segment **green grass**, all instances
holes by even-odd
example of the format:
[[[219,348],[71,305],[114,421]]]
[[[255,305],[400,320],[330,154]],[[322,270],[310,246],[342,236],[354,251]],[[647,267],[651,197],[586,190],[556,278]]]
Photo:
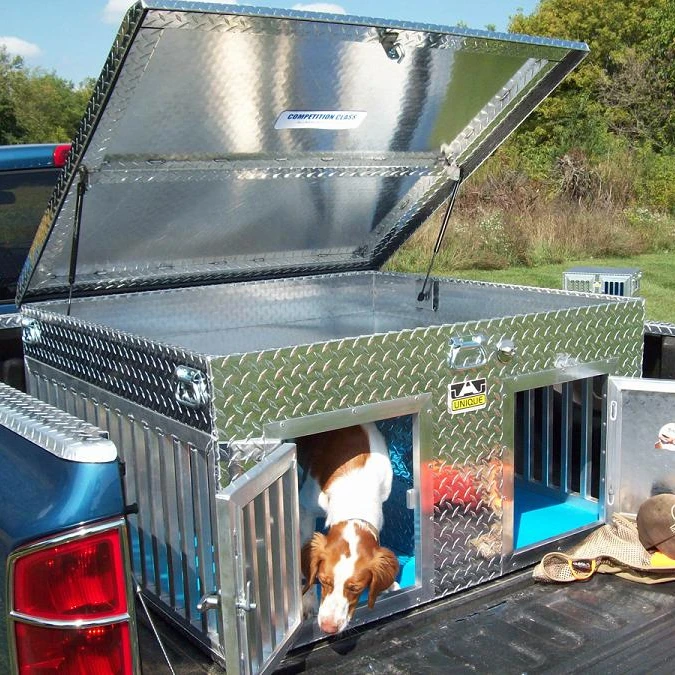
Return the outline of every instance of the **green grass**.
[[[675,323],[675,252],[647,254],[624,258],[595,258],[571,260],[563,264],[545,265],[534,267],[512,267],[501,270],[453,270],[444,268],[442,259],[434,265],[433,275],[492,282],[562,289],[563,272],[573,267],[582,266],[629,268],[639,268],[642,272],[640,295],[645,298],[647,318],[653,321]],[[417,255],[396,257],[386,268],[393,270],[408,272],[419,272],[425,270],[429,260],[429,254],[423,255]]]

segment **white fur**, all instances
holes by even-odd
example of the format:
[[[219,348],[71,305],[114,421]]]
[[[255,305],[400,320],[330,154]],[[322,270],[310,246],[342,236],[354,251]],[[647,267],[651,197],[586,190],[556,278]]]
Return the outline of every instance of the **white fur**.
[[[324,493],[312,475],[307,475],[299,494],[301,513],[301,539],[304,545],[311,538],[317,517],[325,516],[327,528],[336,523],[354,519],[364,520],[380,531],[383,525],[382,504],[389,497],[393,474],[385,439],[373,422],[361,425],[368,435],[370,447],[370,455],[363,466],[335,480]]]
[[[343,589],[346,582],[354,573],[358,542],[358,534],[355,522],[348,522],[343,532],[345,538],[348,543],[350,553],[349,557],[342,556],[334,569],[334,589],[322,599],[318,614],[318,624],[323,630],[327,625],[337,628],[327,632],[339,632],[344,628],[349,619],[349,606],[347,598],[343,595]]]
[[[301,515],[300,526],[302,543],[311,540],[317,516],[325,516],[327,528],[336,523],[348,521],[343,534],[349,546],[350,555],[341,557],[334,570],[334,590],[323,598],[318,613],[319,626],[328,632],[340,632],[349,621],[349,604],[343,593],[344,584],[354,574],[360,528],[355,521],[365,521],[380,531],[383,525],[382,503],[389,497],[393,474],[385,439],[374,423],[361,425],[369,437],[370,454],[363,466],[333,481],[327,491],[322,491],[314,477],[307,474],[299,494]],[[311,601],[302,599],[306,617],[311,610]],[[304,595],[315,596],[314,588]]]

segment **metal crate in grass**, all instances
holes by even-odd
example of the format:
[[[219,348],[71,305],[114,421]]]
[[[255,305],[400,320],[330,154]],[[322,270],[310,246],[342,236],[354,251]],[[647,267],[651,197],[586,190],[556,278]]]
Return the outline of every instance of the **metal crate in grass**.
[[[640,288],[641,270],[633,268],[586,267],[575,267],[563,272],[563,286],[564,290],[633,297],[639,295]]]

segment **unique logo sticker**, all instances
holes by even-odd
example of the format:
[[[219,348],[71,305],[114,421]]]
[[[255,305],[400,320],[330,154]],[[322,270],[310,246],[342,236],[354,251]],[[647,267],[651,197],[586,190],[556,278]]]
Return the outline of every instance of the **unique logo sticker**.
[[[314,111],[286,110],[279,115],[275,123],[274,129],[298,129],[303,128],[335,130],[336,129],[346,129],[355,128],[361,125],[368,113],[364,111]]]
[[[658,435],[658,439],[655,444],[655,448],[670,451],[675,451],[675,423],[671,422],[661,427]]]
[[[487,403],[487,387],[485,378],[451,383],[448,388],[448,410],[453,414],[463,413],[478,410],[486,407]]]

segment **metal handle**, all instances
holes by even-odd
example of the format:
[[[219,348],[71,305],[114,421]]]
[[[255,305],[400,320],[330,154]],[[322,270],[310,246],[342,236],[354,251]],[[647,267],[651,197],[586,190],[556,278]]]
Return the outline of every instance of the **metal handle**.
[[[252,582],[247,580],[246,586],[245,597],[238,599],[236,603],[236,608],[245,611],[251,611],[257,608],[257,604],[252,600],[253,591],[252,590]]]
[[[448,365],[454,369],[460,370],[472,368],[484,365],[487,361],[487,353],[483,345],[487,338],[482,335],[476,335],[469,337],[452,337],[449,344],[450,350],[448,357]]]
[[[200,370],[186,366],[180,365],[175,368],[174,375],[176,380],[175,399],[180,404],[193,409],[198,409],[206,405],[209,401],[209,396],[206,376]]]
[[[32,345],[40,343],[41,339],[41,330],[39,322],[35,319],[26,317],[23,317],[21,322],[22,328],[22,338],[25,344]]]

